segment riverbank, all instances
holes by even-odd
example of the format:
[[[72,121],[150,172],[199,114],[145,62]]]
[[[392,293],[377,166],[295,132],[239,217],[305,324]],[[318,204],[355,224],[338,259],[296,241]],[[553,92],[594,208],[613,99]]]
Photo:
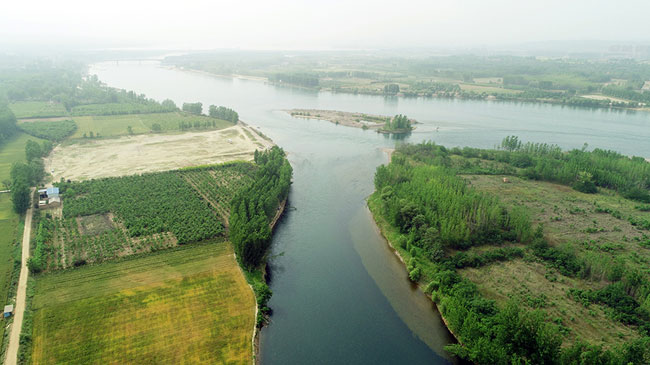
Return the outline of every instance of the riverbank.
[[[252,340],[253,350],[253,364],[260,364],[260,331],[263,326],[258,326],[256,322],[253,331],[253,336]],[[270,224],[271,232],[274,232],[277,224],[280,220],[284,214],[288,200],[288,197],[282,201],[278,207],[276,214],[272,220]],[[266,283],[268,274],[267,269],[268,267],[265,261],[260,269],[262,276],[262,278]],[[259,308],[259,304],[257,301],[257,296],[255,297],[256,303],[255,319],[258,317]],[[255,292],[251,283],[249,282],[250,289]],[[244,269],[240,267],[242,269],[242,273],[245,274]]]
[[[407,267],[407,261],[411,259],[412,256],[405,250],[392,242],[390,232],[392,228],[388,222],[383,218],[379,212],[380,207],[377,201],[376,191],[372,195],[367,198],[367,205],[374,222],[380,233],[391,250],[403,264],[406,271]],[[431,296],[423,286],[424,283],[419,281],[415,283],[422,292],[431,300],[447,330],[459,344],[462,344],[459,338],[452,330],[449,325],[448,321],[444,316],[437,303],[433,300]],[[389,153],[392,154],[394,150]]]

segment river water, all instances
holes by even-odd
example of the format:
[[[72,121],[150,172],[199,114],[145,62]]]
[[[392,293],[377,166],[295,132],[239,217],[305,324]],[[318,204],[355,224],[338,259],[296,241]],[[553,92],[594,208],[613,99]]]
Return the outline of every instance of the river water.
[[[262,364],[323,363],[425,364],[453,362],[442,348],[453,341],[430,300],[409,282],[405,268],[383,240],[366,207],[365,199],[373,190],[373,176],[377,166],[388,161],[384,148],[392,148],[400,142],[375,132],[335,125],[328,122],[293,118],[281,110],[295,108],[329,109],[387,115],[405,114],[421,122],[406,142],[429,140],[448,146],[494,147],[507,135],[516,135],[525,141],[553,143],[566,148],[581,148],[585,142],[591,147],[617,150],[627,155],[650,156],[650,113],[584,109],[539,104],[414,98],[404,99],[310,91],[272,86],[258,81],[224,78],[162,67],[157,61],[96,63],[89,71],[111,86],[132,90],[158,100],[171,99],[178,104],[201,101],[205,110],[212,104],[235,108],[246,123],[258,128],[287,151],[295,175],[289,198],[290,207],[274,234],[270,263],[272,298],[269,304],[273,311],[270,324],[261,331],[260,352]]]

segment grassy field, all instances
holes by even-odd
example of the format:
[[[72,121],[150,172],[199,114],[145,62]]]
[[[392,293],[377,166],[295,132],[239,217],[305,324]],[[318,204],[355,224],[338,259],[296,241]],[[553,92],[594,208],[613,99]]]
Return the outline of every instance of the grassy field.
[[[250,363],[255,309],[254,297],[237,264],[230,243],[224,242],[187,246],[119,262],[114,262],[35,277],[36,294],[33,300],[33,345],[32,360],[34,364],[56,363]]]
[[[25,145],[27,141],[31,139],[40,143],[44,140],[23,133],[19,133],[15,138],[0,147],[0,182],[10,179],[10,172],[12,164],[16,162],[26,162],[25,149]]]
[[[9,303],[9,291],[12,277],[12,273],[14,266],[14,255],[16,247],[14,243],[22,227],[19,223],[19,216],[13,212],[10,194],[0,194],[0,300],[2,304]],[[1,343],[7,326],[3,323],[0,327],[0,347],[2,347]]]
[[[206,127],[199,130],[211,130],[227,128],[233,125],[232,123],[218,119],[178,112],[171,113],[134,114],[122,115],[100,116],[84,116],[71,118],[76,122],[78,127],[76,132],[70,138],[83,138],[84,135],[89,136],[91,132],[102,137],[113,137],[127,135],[129,134],[128,127],[131,126],[133,134],[139,134],[152,132],[152,125],[159,124],[162,132],[175,131],[180,131],[179,123],[193,123],[198,121],[204,124],[214,122],[215,126]]]
[[[551,321],[566,329],[566,346],[579,338],[593,344],[602,344],[606,347],[640,337],[636,329],[611,318],[607,307],[593,303],[586,307],[566,295],[570,288],[587,289],[601,289],[611,282],[612,271],[624,264],[650,276],[650,250],[641,244],[647,240],[647,233],[636,228],[628,221],[628,217],[650,218],[650,212],[642,212],[634,208],[638,203],[623,199],[618,195],[602,188],[600,194],[585,194],[559,184],[521,179],[509,176],[509,183],[503,183],[503,176],[475,175],[464,175],[467,180],[474,188],[495,194],[509,206],[525,206],[528,210],[534,225],[543,224],[546,237],[554,246],[573,252],[580,258],[590,263],[591,273],[587,279],[565,276],[552,267],[542,264],[527,256],[497,265],[488,265],[478,268],[465,268],[459,272],[477,284],[482,294],[503,304],[512,298],[532,309],[543,309]]]
[[[64,116],[68,114],[65,108],[62,104],[37,101],[31,102],[26,101],[22,102],[15,102],[8,105],[18,119],[25,118],[57,117]]]

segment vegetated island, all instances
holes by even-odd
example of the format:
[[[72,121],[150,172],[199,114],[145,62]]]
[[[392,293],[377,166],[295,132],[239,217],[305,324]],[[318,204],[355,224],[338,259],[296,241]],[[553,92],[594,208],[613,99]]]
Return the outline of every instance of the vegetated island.
[[[308,119],[316,119],[328,121],[335,124],[364,129],[371,129],[381,133],[399,134],[408,133],[416,128],[412,125],[418,123],[417,121],[401,114],[393,117],[368,114],[362,113],[331,110],[305,109],[292,109],[285,111],[294,117]]]
[[[639,157],[628,157],[612,151],[578,149],[566,152],[556,146],[520,142],[517,137],[507,137],[499,149],[447,148],[430,142],[417,145],[401,145],[393,154],[390,164],[378,168],[375,177],[376,191],[368,198],[368,205],[383,234],[407,264],[410,280],[420,284],[435,303],[458,343],[445,347],[449,352],[475,363],[529,363],[564,364],[571,363],[648,364],[650,356],[650,163]]]
[[[80,70],[45,66],[0,73],[0,94],[8,94],[8,103],[0,102],[0,161],[0,180],[8,192],[0,195],[0,226],[0,294],[13,304],[15,291],[26,298],[23,321],[17,320],[0,333],[12,340],[0,343],[0,355],[8,348],[22,363],[115,362],[132,363],[167,362],[250,363],[254,358],[257,329],[265,323],[271,294],[264,277],[266,254],[274,228],[285,208],[292,170],[283,150],[260,132],[242,123],[233,109],[211,105],[206,116],[201,103],[184,103],[181,110],[170,99],[159,103],[136,93],[107,87],[94,77],[82,78]],[[31,212],[31,255],[22,257],[29,275],[27,285],[17,285],[22,263],[15,260],[22,231],[19,221]],[[183,157],[179,164],[151,164],[156,159],[165,159],[165,149]],[[201,156],[190,148],[209,142],[210,156]],[[70,169],[69,159],[77,148],[84,148],[75,169]],[[119,152],[145,159],[132,166],[132,158],[119,158]],[[98,152],[104,159],[88,158],[90,150]],[[31,195],[29,188],[48,186]],[[3,331],[10,328],[15,336],[9,336]],[[146,172],[135,165],[148,165]],[[129,154],[126,144],[136,150]],[[20,90],[30,89],[29,97]],[[154,144],[158,150],[146,150]]]

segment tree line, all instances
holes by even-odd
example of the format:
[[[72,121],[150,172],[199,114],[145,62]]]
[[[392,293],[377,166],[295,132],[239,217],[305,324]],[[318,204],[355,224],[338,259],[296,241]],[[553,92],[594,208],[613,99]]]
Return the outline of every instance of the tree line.
[[[40,184],[45,176],[44,164],[42,158],[49,154],[53,146],[52,142],[46,140],[41,144],[31,140],[27,140],[25,147],[26,163],[18,162],[13,164],[10,171],[10,180],[2,182],[6,188],[11,190],[13,207],[15,212],[22,214],[26,212],[29,207],[30,197],[30,187]]]
[[[254,160],[258,169],[253,183],[236,194],[232,200],[229,222],[230,226],[230,239],[234,246],[238,257],[244,267],[253,269],[259,265],[262,260],[271,241],[271,230],[269,225],[276,213],[279,203],[287,197],[291,181],[292,169],[281,148],[275,146],[267,151],[255,152]]]

